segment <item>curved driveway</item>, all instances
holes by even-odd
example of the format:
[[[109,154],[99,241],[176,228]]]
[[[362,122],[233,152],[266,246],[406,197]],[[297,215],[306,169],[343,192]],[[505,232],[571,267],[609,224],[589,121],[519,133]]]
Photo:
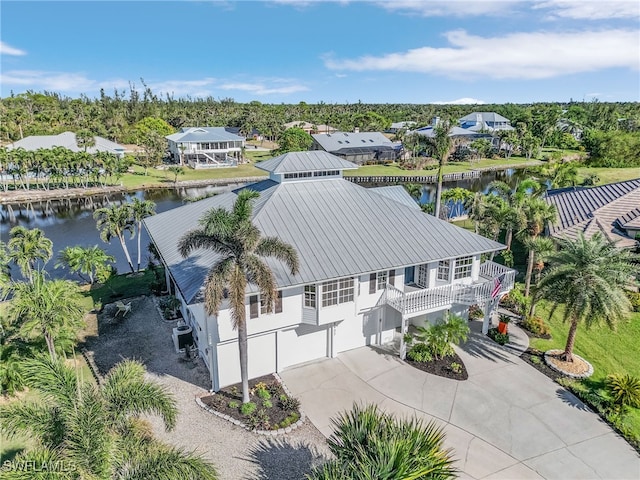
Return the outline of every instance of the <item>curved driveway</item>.
[[[632,448],[595,414],[574,396],[523,361],[517,355],[499,347],[475,332],[466,344],[457,351],[467,367],[470,379],[461,382],[427,374],[378,349],[366,347],[343,353],[334,359],[328,359],[285,370],[280,375],[294,395],[299,398],[308,417],[325,436],[332,434],[331,419],[340,412],[351,408],[354,402],[378,404],[382,409],[398,415],[415,415],[428,421],[433,419],[446,430],[446,446],[453,448],[461,478],[494,479],[640,479],[640,458]]]

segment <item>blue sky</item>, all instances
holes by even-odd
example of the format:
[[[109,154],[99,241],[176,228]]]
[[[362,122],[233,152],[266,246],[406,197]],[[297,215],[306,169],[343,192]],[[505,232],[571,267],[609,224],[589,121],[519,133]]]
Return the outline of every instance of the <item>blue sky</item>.
[[[232,98],[238,102],[287,103],[356,103],[522,103],[571,100],[640,101],[640,3],[636,0],[504,0],[496,1],[468,0],[307,1],[285,0],[263,1],[92,1],[1,1],[0,6],[0,96],[32,91],[55,91],[70,97],[96,96],[102,87],[109,94],[127,89],[131,81],[140,91],[141,79],[157,93],[196,97]]]

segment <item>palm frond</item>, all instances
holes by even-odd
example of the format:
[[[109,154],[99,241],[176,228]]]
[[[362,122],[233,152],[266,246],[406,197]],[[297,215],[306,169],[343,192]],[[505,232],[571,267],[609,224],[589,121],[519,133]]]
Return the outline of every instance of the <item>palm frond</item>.
[[[263,237],[257,246],[255,252],[257,255],[275,258],[285,263],[289,269],[292,275],[298,274],[299,268],[299,259],[296,251],[294,247],[276,237]]]

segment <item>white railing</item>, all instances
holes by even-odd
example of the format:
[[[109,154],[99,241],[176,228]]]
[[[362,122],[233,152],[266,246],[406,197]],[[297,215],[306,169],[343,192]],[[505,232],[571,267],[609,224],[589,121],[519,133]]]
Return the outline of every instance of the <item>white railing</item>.
[[[468,305],[481,304],[491,299],[496,286],[496,279],[500,278],[500,289],[495,296],[501,295],[513,289],[516,271],[493,262],[485,262],[480,267],[480,280],[469,285],[459,284],[452,284],[431,288],[422,289],[405,293],[388,283],[385,294],[387,304],[404,315],[418,314],[456,303]]]

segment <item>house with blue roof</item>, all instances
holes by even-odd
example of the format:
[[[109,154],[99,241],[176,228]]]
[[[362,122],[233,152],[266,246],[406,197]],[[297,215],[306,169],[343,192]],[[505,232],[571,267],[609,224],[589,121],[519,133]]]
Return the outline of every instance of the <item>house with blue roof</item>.
[[[166,136],[170,155],[173,161],[181,165],[186,164],[195,169],[207,168],[230,167],[237,166],[242,160],[242,152],[245,145],[245,138],[229,131],[224,127],[191,127],[187,128],[181,128],[179,132]]]
[[[265,180],[147,218],[144,223],[165,267],[168,286],[181,303],[181,310],[198,351],[209,369],[214,391],[240,381],[237,333],[233,330],[230,311],[225,300],[218,315],[207,315],[203,301],[203,290],[207,273],[221,258],[215,251],[200,249],[183,259],[178,249],[178,241],[184,233],[198,227],[198,220],[210,209],[231,209],[240,190],[251,189],[260,193],[253,206],[253,222],[265,236],[274,236],[293,246],[299,256],[299,272],[294,275],[280,262],[272,258],[265,259],[275,275],[278,292],[274,310],[266,311],[256,287],[247,287],[245,302],[247,319],[249,379],[268,374],[305,362],[338,355],[342,352],[363,346],[399,342],[401,355],[407,352],[403,339],[410,325],[420,326],[443,316],[448,311],[465,317],[471,305],[480,305],[485,311],[483,330],[488,331],[490,314],[500,297],[513,287],[515,271],[484,259],[505,246],[424,213],[403,187],[365,188],[343,178],[343,172],[357,166],[326,151],[290,152],[255,165],[270,174]]]

